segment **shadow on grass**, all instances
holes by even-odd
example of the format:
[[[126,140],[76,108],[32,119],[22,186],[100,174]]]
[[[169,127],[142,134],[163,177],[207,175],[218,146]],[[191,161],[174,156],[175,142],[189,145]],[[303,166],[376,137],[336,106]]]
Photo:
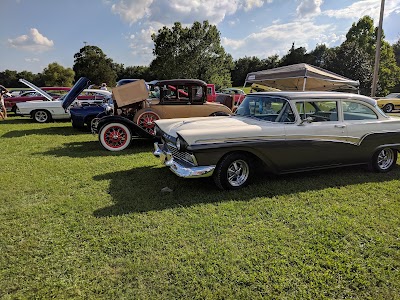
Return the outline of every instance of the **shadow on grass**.
[[[68,136],[84,134],[89,134],[84,132],[76,130],[71,126],[71,127],[46,127],[34,129],[22,130],[18,130],[10,131],[2,135],[2,137],[6,138],[10,138],[21,137],[29,135],[57,135]]]
[[[184,179],[176,176],[165,167],[144,167],[94,177],[95,180],[110,180],[109,193],[114,201],[114,205],[100,209],[94,212],[94,216],[101,217],[120,215],[136,212],[144,212],[156,210],[161,210],[178,207],[187,207],[198,204],[213,203],[232,200],[239,201],[247,201],[259,197],[270,197],[293,194],[309,191],[314,191],[329,188],[340,188],[352,185],[370,182],[384,182],[398,179],[400,175],[400,167],[395,168],[392,172],[381,174],[367,172],[364,167],[353,167],[301,173],[277,176],[266,174],[260,174],[251,185],[243,189],[235,191],[219,191],[211,178],[191,179]],[[170,188],[173,192],[161,192],[164,187]]]
[[[104,149],[98,140],[97,136],[94,136],[95,141],[64,143],[62,146],[45,152],[37,153],[39,155],[48,155],[58,157],[84,158],[87,157],[110,156],[122,156],[146,152],[147,154],[153,150],[153,144],[152,140],[148,139],[134,139],[130,147],[122,151],[112,152]]]

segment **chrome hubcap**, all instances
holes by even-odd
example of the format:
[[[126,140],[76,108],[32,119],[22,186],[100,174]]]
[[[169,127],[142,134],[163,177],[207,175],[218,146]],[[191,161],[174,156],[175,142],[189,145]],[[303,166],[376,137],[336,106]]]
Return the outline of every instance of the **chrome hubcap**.
[[[46,113],[42,111],[37,111],[39,112],[36,112],[35,116],[37,121],[42,122],[46,121],[47,117],[47,114]]]
[[[394,161],[395,154],[393,150],[389,148],[388,148],[381,150],[381,151],[378,156],[377,161],[377,163],[378,165],[381,170],[385,170],[391,167]]]
[[[237,160],[233,162],[232,162],[227,171],[228,179],[229,184],[232,186],[240,186],[245,183],[249,176],[249,167],[247,163],[243,160]]]

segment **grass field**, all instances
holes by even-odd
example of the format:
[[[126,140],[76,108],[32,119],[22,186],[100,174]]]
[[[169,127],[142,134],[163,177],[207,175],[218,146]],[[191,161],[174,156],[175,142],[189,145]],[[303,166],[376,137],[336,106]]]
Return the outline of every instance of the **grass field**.
[[[185,180],[175,176],[152,156],[152,141],[136,141],[126,152],[112,153],[102,150],[96,136],[73,130],[69,122],[36,124],[25,118],[11,118],[0,123],[0,164],[0,299],[290,299],[400,299],[400,167],[387,174],[368,173],[363,167],[357,167],[274,177],[264,176],[243,190],[231,192],[217,190],[211,179]],[[160,192],[165,187],[171,188],[172,192]]]

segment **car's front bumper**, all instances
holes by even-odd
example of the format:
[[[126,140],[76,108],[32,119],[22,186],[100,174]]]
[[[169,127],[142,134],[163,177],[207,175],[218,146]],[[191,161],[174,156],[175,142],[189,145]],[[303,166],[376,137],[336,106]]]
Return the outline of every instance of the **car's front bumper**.
[[[194,178],[207,177],[212,176],[216,165],[206,166],[186,166],[178,161],[174,159],[172,153],[162,144],[155,142],[154,146],[155,152],[154,150],[153,154],[160,159],[161,163],[169,167],[171,171],[180,177],[189,178]]]

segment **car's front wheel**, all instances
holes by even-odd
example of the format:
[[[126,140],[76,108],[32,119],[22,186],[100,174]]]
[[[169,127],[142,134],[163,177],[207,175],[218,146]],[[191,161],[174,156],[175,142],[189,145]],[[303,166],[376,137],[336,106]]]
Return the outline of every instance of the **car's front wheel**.
[[[391,148],[384,148],[375,152],[369,164],[369,169],[376,172],[381,172],[381,173],[390,171],[396,164],[397,160],[397,151]]]
[[[384,112],[388,113],[392,112],[394,108],[393,104],[389,104],[391,103],[387,104],[383,107]]]
[[[41,123],[45,123],[50,121],[51,120],[51,116],[49,112],[45,110],[36,110],[33,114],[33,118],[36,122]]]
[[[106,150],[113,151],[119,151],[123,150],[128,147],[132,139],[132,135],[129,129],[126,125],[119,123],[110,123],[105,125],[100,129],[99,134],[99,139],[101,144]]]
[[[214,181],[219,188],[225,190],[230,190],[239,189],[247,185],[250,181],[252,177],[253,171],[253,164],[251,159],[248,155],[241,153],[231,153],[222,158],[222,159],[217,165],[213,177]]]

